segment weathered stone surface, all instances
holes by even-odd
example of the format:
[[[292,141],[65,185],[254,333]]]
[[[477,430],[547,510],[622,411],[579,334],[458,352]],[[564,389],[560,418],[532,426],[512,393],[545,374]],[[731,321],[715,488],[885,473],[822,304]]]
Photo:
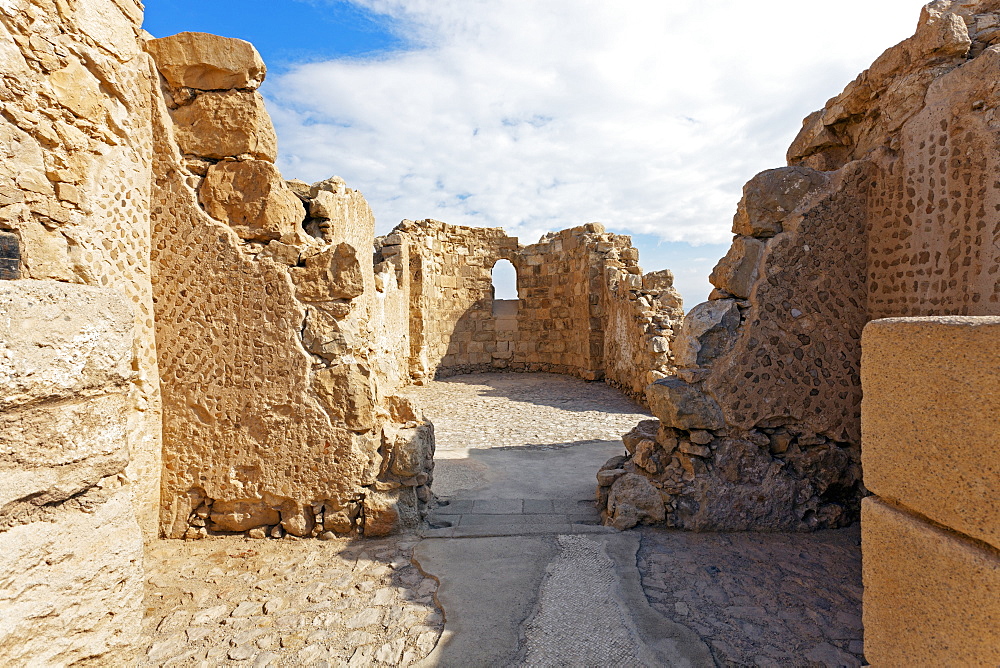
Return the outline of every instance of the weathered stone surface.
[[[233,501],[217,501],[213,504],[210,516],[212,527],[216,530],[238,532],[260,527],[277,525],[281,520],[278,511],[268,506],[262,499],[245,499]]]
[[[131,378],[132,315],[120,293],[105,289],[48,281],[20,281],[16,282],[0,282],[0,350],[5,351],[0,357],[0,409],[8,409],[42,400],[64,399],[94,391],[122,390]]]
[[[299,198],[290,190],[273,164],[264,160],[223,161],[210,167],[199,191],[199,201],[209,215],[216,219],[229,224],[242,239],[261,241],[277,240],[294,232],[304,219],[305,212]]]
[[[934,525],[871,496],[862,504],[862,537],[864,588],[865,657],[871,665],[996,665],[1000,660],[1000,645],[996,633],[1000,620],[1000,559],[997,552]]]
[[[683,429],[703,429],[712,430],[724,428],[725,424],[721,410],[714,400],[687,383],[676,378],[668,378],[657,381],[649,386],[646,393],[649,401],[651,410],[664,424]]]
[[[759,274],[758,267],[765,245],[763,241],[749,237],[738,236],[734,241],[727,255],[718,262],[708,279],[715,287],[725,291],[739,298],[749,297],[751,289]]]
[[[0,608],[0,662],[9,665],[70,665],[99,659],[104,664],[131,665],[137,657],[143,609],[143,537],[136,520],[129,488],[111,488],[81,499],[79,504],[66,504],[49,521],[17,526],[0,533]]]
[[[224,90],[240,88],[257,88],[265,78],[266,68],[259,54],[252,44],[243,40],[196,32],[183,32],[172,36],[146,41],[146,49],[152,56],[159,70],[172,88],[187,87],[202,90]]]
[[[171,112],[178,144],[183,153],[205,158],[218,159],[245,155],[274,163],[277,155],[277,138],[262,98],[258,92],[227,91],[201,93],[190,103]]]
[[[763,171],[744,185],[743,196],[734,219],[733,232],[738,235],[763,238],[774,236],[782,231],[782,222],[801,203],[808,193],[821,187],[826,183],[827,177],[820,172],[804,167],[786,167]]]
[[[873,321],[866,326],[863,336],[862,378],[864,390],[862,433],[866,487],[889,502],[901,504],[937,522],[1000,549],[1000,433],[996,417],[1000,412],[1000,368],[997,363],[997,352],[1000,348],[1000,317],[941,316],[921,318],[894,318]]]
[[[658,492],[646,478],[635,474],[627,474],[620,477],[612,484],[607,504],[609,524],[620,530],[630,529],[640,523],[650,523],[663,522],[665,515],[663,503]]]
[[[305,268],[293,268],[292,275],[297,287],[296,296],[303,301],[314,301],[319,302],[338,299],[353,299],[360,296],[364,291],[363,275],[356,249],[347,243],[342,243],[305,257]]]
[[[142,536],[132,504],[134,489],[119,482],[129,462],[128,420],[131,408],[129,396],[133,356],[133,316],[123,296],[115,290],[46,281],[25,280],[0,283],[0,574],[0,663],[67,664],[98,657],[111,662],[129,662],[135,655],[135,640],[142,614]]]
[[[364,534],[370,537],[386,536],[415,526],[419,520],[416,509],[417,505],[414,489],[406,486],[396,490],[385,492],[369,491],[363,502]]]
[[[334,423],[342,424],[353,431],[367,431],[375,427],[375,401],[370,370],[358,364],[344,364],[315,372],[313,388],[318,399]]]
[[[674,357],[677,366],[681,368],[693,368],[707,365],[731,348],[733,344],[740,322],[740,313],[735,301],[731,299],[719,299],[697,305],[687,314],[673,345]]]

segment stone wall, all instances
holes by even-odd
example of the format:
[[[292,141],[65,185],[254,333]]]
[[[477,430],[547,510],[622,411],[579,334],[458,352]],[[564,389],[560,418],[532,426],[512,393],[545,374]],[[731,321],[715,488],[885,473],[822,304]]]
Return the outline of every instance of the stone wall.
[[[136,657],[132,646],[139,633],[143,611],[142,536],[133,505],[135,488],[127,477],[134,349],[134,315],[124,296],[116,290],[44,280],[0,281],[0,590],[0,663],[7,665],[69,665],[98,658],[123,666]]]
[[[995,117],[998,111],[996,70],[1000,46],[991,46],[1000,16],[996,2],[936,2],[923,9],[916,35],[887,51],[824,109],[809,116],[788,153],[789,166],[764,172],[747,183],[734,222],[735,243],[710,277],[716,288],[708,302],[694,306],[674,344],[677,377],[658,381],[646,391],[658,423],[643,424],[627,440],[628,462],[612,462],[602,477],[609,521],[621,525],[643,516],[625,496],[653,509],[661,499],[669,525],[695,529],[809,529],[840,526],[857,519],[861,495],[861,330],[871,318],[938,314],[987,315],[1000,313],[1000,227],[995,220],[1000,203],[995,173],[1000,165]]]
[[[1000,661],[1000,640],[996,631],[1000,622],[1000,446],[996,416],[1000,413],[1000,317],[941,316],[877,320],[868,324],[863,333],[863,458],[866,484],[873,495],[862,502],[865,656],[872,665],[997,665]]]
[[[142,6],[133,0],[91,0],[72,2],[14,0],[0,4],[0,279],[0,385],[0,590],[0,664],[58,665],[99,661],[130,664],[142,616],[142,538],[156,535],[159,494],[160,456],[160,410],[149,261],[152,136],[150,123],[151,63],[135,39],[142,19]]]
[[[142,19],[141,5],[133,0],[92,0],[76,3],[17,0],[0,5],[0,99],[3,103],[0,137],[4,158],[0,164],[0,227],[18,247],[17,276],[26,279],[44,279],[114,288],[128,295],[136,319],[135,367],[129,415],[130,480],[136,487],[137,510],[145,530],[154,534],[159,493],[160,416],[149,265],[149,227],[150,167],[152,147],[150,123],[150,64],[135,38]]]
[[[683,315],[680,298],[667,271],[643,275],[629,237],[607,233],[596,223],[546,235],[536,244],[524,246],[498,228],[468,228],[427,220],[402,222],[389,236],[380,239],[376,258],[381,267],[393,267],[402,290],[409,290],[409,318],[410,374],[415,380],[463,373],[502,370],[564,373],[590,380],[605,380],[643,401],[646,384],[673,371],[669,345]],[[493,300],[491,270],[499,259],[511,261],[517,272],[518,300]]]
[[[252,536],[316,536],[326,532],[382,535],[416,523],[429,492],[433,436],[431,427],[408,402],[390,395],[394,384],[383,385],[375,363],[389,333],[372,321],[386,306],[378,291],[371,258],[375,222],[364,198],[335,178],[312,185],[284,181],[273,165],[276,149],[273,128],[255,88],[264,77],[264,65],[249,43],[207,35],[184,33],[146,43],[160,70],[163,95],[155,117],[156,141],[153,272],[164,413],[163,532],[170,537],[198,537],[214,533],[245,532]]]

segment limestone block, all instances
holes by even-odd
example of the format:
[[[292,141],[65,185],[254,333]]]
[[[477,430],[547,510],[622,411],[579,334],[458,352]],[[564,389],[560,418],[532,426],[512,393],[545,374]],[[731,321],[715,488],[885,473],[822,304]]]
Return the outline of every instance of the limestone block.
[[[824,174],[806,167],[797,166],[767,170],[755,176],[744,186],[743,195],[734,218],[733,229],[734,234],[762,238],[771,237],[783,231],[781,223],[802,201],[808,193],[825,185],[828,179]]]
[[[262,98],[258,92],[228,91],[203,93],[189,104],[172,111],[171,115],[175,125],[175,136],[182,153],[205,158],[220,159],[248,154],[254,158],[274,162],[277,154],[277,137]]]
[[[243,40],[196,32],[183,32],[172,36],[146,41],[145,48],[152,56],[158,69],[172,88],[187,87],[202,90],[223,90],[241,88],[257,88],[265,78],[266,68],[262,59],[252,44]]]
[[[609,520],[611,525],[620,530],[630,529],[640,523],[655,523],[665,521],[665,509],[659,493],[646,477],[633,473],[628,473],[617,478],[611,486],[607,504]]]
[[[62,399],[122,390],[132,378],[133,316],[123,296],[115,290],[50,281],[0,281],[0,411],[42,400]]]
[[[125,392],[90,398],[46,403],[0,413],[0,524],[19,523],[30,519],[39,508],[66,500],[99,483],[102,479],[123,472],[129,461],[127,435],[127,405]]]
[[[303,331],[303,345],[312,353],[330,360],[334,359],[349,352],[355,341],[356,333],[352,329],[349,321],[337,319],[325,309],[311,307],[308,311],[306,319],[306,325]]]
[[[721,409],[713,399],[696,388],[677,378],[669,377],[655,382],[647,387],[646,396],[652,413],[665,425],[688,430],[699,429],[715,430],[723,428],[725,424]]]
[[[726,256],[720,260],[711,273],[709,280],[715,287],[725,291],[739,298],[745,298],[749,297],[751,289],[758,277],[758,268],[766,243],[752,237],[737,236]]]
[[[375,425],[375,405],[371,374],[367,368],[358,364],[343,364],[316,372],[312,385],[319,401],[335,424],[343,424],[353,431],[363,432],[372,429]]]
[[[292,274],[296,287],[296,296],[303,301],[327,301],[337,299],[353,299],[361,295],[364,291],[363,275],[355,248],[347,243],[341,243],[305,258],[305,267],[293,269]]]
[[[231,501],[216,501],[211,508],[210,519],[213,529],[221,531],[231,531],[238,532],[260,527],[277,525],[280,520],[279,512],[260,499],[244,499]]]
[[[1000,317],[945,316],[875,320],[865,327],[862,339],[862,413],[863,463],[867,488],[884,499],[906,506],[946,526],[1000,548],[1000,430],[996,421],[1000,411]]]
[[[390,470],[393,474],[405,478],[410,478],[429,471],[433,468],[434,440],[433,427],[429,423],[417,424],[410,422],[411,426],[400,427],[395,425],[386,425],[383,438],[386,451],[391,453],[392,459]]]
[[[411,487],[403,487],[387,492],[368,491],[363,502],[363,532],[366,537],[376,537],[389,535],[405,529],[415,527],[419,522],[419,515],[415,490]]]
[[[2,665],[73,665],[88,663],[107,665],[133,665],[138,657],[143,611],[142,537],[132,506],[131,492],[121,487],[104,500],[97,499],[85,509],[63,509],[50,521],[17,526],[0,533],[0,659]]]
[[[720,299],[702,303],[694,307],[684,318],[681,328],[672,345],[675,361],[679,368],[693,368],[705,366],[728,350],[733,345],[740,322],[740,313],[735,301],[731,299]]]
[[[1000,557],[997,552],[893,507],[873,496],[862,501],[862,541],[864,589],[863,610],[866,660],[873,666],[1000,666]]]
[[[278,240],[284,235],[293,233],[305,218],[305,211],[299,198],[290,190],[273,164],[262,160],[228,161],[212,165],[199,190],[199,201],[209,215],[218,220],[230,224],[241,238],[249,240],[266,241]]]

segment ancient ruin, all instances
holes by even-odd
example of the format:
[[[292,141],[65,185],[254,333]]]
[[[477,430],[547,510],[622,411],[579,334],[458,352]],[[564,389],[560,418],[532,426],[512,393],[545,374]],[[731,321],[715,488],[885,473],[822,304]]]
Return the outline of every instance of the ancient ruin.
[[[600,478],[610,520],[622,528],[647,518],[694,530],[796,530],[843,526],[857,519],[864,488],[861,464],[861,333],[866,323],[877,318],[952,314],[976,316],[1000,314],[1000,225],[994,220],[1000,208],[1000,183],[991,176],[1000,160],[995,143],[995,73],[1000,51],[993,46],[998,6],[982,2],[934,2],[923,10],[916,35],[888,50],[822,110],[810,115],[788,152],[788,166],[757,174],[746,186],[733,224],[734,244],[712,273],[712,299],[691,309],[673,346],[677,376],[654,383],[646,393],[657,420],[641,424],[625,439],[629,460],[609,462]]]
[[[643,273],[630,239],[590,222],[525,245],[502,230],[407,220],[376,238],[374,216],[362,195],[336,176],[312,185],[282,177],[276,168],[277,138],[259,91],[267,69],[252,44],[197,32],[155,39],[141,30],[143,5],[135,0],[14,0],[0,4],[0,421],[0,660],[16,665],[133,664],[140,658],[147,551],[160,538],[372,539],[420,529],[434,508],[434,427],[404,389],[454,375],[485,372],[549,372],[612,385],[652,411],[597,474],[597,505],[605,523],[622,531],[646,523],[699,531],[808,531],[864,523],[868,659],[883,665],[955,660],[995,664],[1000,652],[995,634],[1000,566],[997,537],[996,317],[1000,314],[1000,150],[997,145],[1000,1],[936,0],[923,9],[915,36],[891,48],[823,109],[807,117],[788,154],[788,165],[761,173],[746,185],[734,220],[732,248],[712,272],[713,294],[685,315],[669,271]],[[374,593],[368,606],[420,603],[396,622],[427,625],[414,635],[383,633],[357,660],[391,665],[424,659],[441,635],[433,582],[409,565],[374,566],[358,553],[367,593],[401,587],[408,594]],[[600,564],[637,560],[638,538],[624,557],[607,545],[568,538],[559,544]],[[490,271],[503,259],[517,270],[518,300],[494,299]],[[924,636],[943,633],[950,613],[963,619],[955,646],[930,648]],[[286,605],[272,600],[218,613],[228,619],[269,615]],[[692,631],[677,631],[690,656],[711,656]],[[903,396],[929,384],[945,388],[935,404]],[[903,599],[914,607],[904,632],[891,616]],[[918,578],[933,582],[932,593],[911,594]],[[813,661],[846,656],[830,644]],[[530,639],[532,656],[545,656],[544,642]],[[243,660],[239,647],[214,659]],[[318,595],[303,578],[303,598]],[[913,473],[909,457],[928,469]]]

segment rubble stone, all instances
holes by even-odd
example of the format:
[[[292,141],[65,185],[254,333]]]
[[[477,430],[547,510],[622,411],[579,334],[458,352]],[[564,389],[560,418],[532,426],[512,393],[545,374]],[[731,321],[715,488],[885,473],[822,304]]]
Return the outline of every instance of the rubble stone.
[[[256,89],[265,78],[266,68],[259,54],[252,44],[243,40],[196,32],[183,32],[171,36],[147,41],[145,47],[155,60],[158,69],[172,88],[185,87],[204,90]]]
[[[273,164],[262,160],[223,161],[210,167],[199,190],[199,201],[209,215],[218,220],[228,223],[242,239],[260,241],[276,241],[294,232],[304,219],[304,212],[301,202],[288,188]]]
[[[207,92],[198,95],[191,103],[171,111],[177,141],[182,153],[215,160],[246,155],[259,160],[274,162],[277,155],[277,138],[262,97],[256,92],[232,90]]]

